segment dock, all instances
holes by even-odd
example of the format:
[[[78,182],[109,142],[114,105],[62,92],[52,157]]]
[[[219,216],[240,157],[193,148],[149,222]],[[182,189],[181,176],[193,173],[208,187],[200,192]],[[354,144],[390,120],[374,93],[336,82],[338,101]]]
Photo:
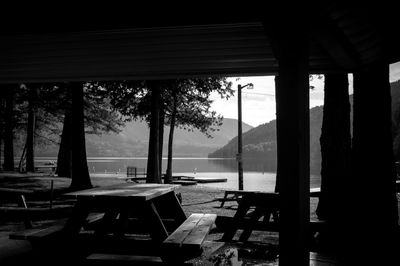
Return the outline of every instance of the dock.
[[[196,181],[198,183],[214,183],[223,182],[227,182],[227,178],[215,178],[209,177],[205,178],[199,177],[192,177],[190,180]]]
[[[192,185],[196,185],[197,183],[196,181],[192,180],[176,180],[172,181],[172,184],[177,184],[185,186]]]

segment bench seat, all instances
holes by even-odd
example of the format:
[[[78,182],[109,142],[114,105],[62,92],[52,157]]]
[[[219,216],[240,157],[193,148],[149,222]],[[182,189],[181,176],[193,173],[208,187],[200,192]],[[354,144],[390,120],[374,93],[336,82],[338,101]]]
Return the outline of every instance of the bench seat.
[[[9,236],[10,239],[19,240],[29,240],[29,241],[33,240],[42,239],[53,236],[63,230],[66,220],[67,219],[63,219],[49,226],[43,226],[27,229],[20,231],[11,233]]]
[[[202,245],[204,241],[215,222],[217,215],[215,214],[210,214],[194,213],[189,216],[176,230],[165,239],[162,245],[163,257],[165,261],[179,261],[181,262],[194,257],[201,254],[202,249]]]
[[[9,236],[10,239],[19,240],[27,240],[31,241],[42,240],[60,234],[63,230],[65,226],[67,219],[61,219],[50,225],[41,226],[27,229],[11,233]],[[86,220],[84,227],[84,229],[90,229],[91,225],[97,222],[103,218],[103,214],[91,214]]]

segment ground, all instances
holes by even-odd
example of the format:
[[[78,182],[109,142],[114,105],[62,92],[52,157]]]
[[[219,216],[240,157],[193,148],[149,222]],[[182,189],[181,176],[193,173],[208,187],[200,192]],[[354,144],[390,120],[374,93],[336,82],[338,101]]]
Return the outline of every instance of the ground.
[[[193,260],[194,265],[227,265],[228,261],[233,265],[277,265],[276,258],[277,254],[278,234],[273,232],[261,232],[257,231],[253,233],[248,243],[224,243],[219,241],[223,234],[214,228],[209,235],[202,256]],[[71,180],[63,178],[59,179],[51,177],[45,174],[34,174],[30,175],[22,174],[0,173],[0,187],[31,189],[35,191],[35,200],[27,199],[28,205],[32,206],[33,204],[37,206],[48,207],[50,203],[50,197],[53,197],[52,202],[54,209],[68,205],[72,206],[73,202],[69,202],[58,196],[68,188]],[[224,208],[219,208],[220,202],[218,199],[222,198],[224,194],[222,190],[195,185],[193,186],[181,186],[177,190],[182,196],[182,205],[184,210],[187,214],[196,213],[215,213],[218,215],[233,216],[235,212],[236,202],[226,202]],[[24,228],[23,222],[4,219],[0,219],[0,262],[13,255],[23,254],[30,251],[31,247],[26,241],[14,240],[8,240],[9,233]],[[94,186],[101,186],[124,182],[124,180],[112,178],[99,177],[91,179]],[[312,198],[312,201],[310,206],[312,219],[316,219],[315,214],[316,200]],[[39,221],[35,221],[35,225],[52,221],[49,219],[43,219]],[[53,195],[51,196],[50,186],[53,178]],[[63,216],[62,211],[59,216]]]

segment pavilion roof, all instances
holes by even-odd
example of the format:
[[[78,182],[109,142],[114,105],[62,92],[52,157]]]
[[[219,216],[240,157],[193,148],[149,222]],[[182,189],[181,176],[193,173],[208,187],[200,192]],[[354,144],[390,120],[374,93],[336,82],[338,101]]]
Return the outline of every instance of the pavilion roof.
[[[232,13],[223,14],[221,10],[211,10],[207,13],[202,12],[194,13],[187,9],[175,11],[171,8],[143,19],[143,16],[123,16],[108,20],[97,14],[101,19],[95,19],[91,16],[78,17],[65,24],[65,18],[48,17],[46,21],[31,20],[21,26],[11,25],[0,32],[0,83],[114,79],[154,79],[199,76],[216,76],[274,75],[278,70],[278,61],[275,55],[274,32],[281,30],[280,23],[296,23],[296,21],[285,17],[285,9],[268,10],[261,6],[253,6],[249,8],[238,8]],[[394,10],[380,5],[358,7],[326,0],[321,4],[313,4],[303,18],[309,20],[309,64],[311,73],[342,72],[351,72],[358,68],[377,61],[392,63],[400,60],[399,42],[395,37]]]

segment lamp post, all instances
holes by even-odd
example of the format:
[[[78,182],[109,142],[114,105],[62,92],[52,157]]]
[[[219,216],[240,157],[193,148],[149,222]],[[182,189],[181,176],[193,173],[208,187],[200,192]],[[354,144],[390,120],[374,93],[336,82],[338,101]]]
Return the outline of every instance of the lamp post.
[[[242,87],[239,83],[238,86],[238,152],[237,156],[238,166],[238,172],[239,190],[243,190],[243,169],[242,150],[242,110],[241,97],[242,89],[248,87],[248,89],[253,89],[253,83],[249,83],[243,86]]]

